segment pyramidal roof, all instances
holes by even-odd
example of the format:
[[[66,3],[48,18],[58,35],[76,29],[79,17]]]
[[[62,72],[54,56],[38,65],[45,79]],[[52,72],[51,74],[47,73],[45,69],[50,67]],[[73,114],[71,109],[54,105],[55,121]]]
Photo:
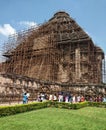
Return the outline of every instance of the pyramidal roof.
[[[48,29],[50,33],[51,32],[58,33],[55,35],[61,35],[62,39],[62,40],[67,39],[69,39],[73,41],[85,39],[91,39],[87,33],[79,26],[73,18],[71,18],[69,14],[63,11],[58,11],[60,12],[55,13],[53,17],[46,23],[46,29]]]
[[[70,17],[69,14],[63,11],[58,11],[60,12],[56,12],[53,17],[48,21],[50,21],[55,20],[53,21],[58,20],[70,21]]]
[[[8,51],[4,54],[4,56],[9,57],[14,53],[21,48],[22,51],[22,47],[24,50],[24,48],[28,43],[28,47],[30,42],[30,47],[33,47],[34,45],[35,38],[39,44],[39,46],[43,44],[42,42],[46,42],[47,41],[43,39],[45,38],[48,39],[48,34],[50,37],[50,34],[52,39],[52,35],[53,33],[53,38],[54,42],[56,39],[56,42],[64,44],[65,43],[75,42],[80,41],[78,42],[82,41],[89,40],[94,44],[92,40],[89,36],[77,23],[73,18],[71,18],[69,14],[63,11],[58,11],[60,12],[55,13],[52,18],[48,20],[49,21],[41,25],[36,29],[36,28],[32,31],[31,32],[29,31],[27,35],[24,38],[24,34],[21,36],[23,36],[21,41],[20,39],[18,42],[18,47],[17,45],[17,41],[16,44],[16,48],[14,49],[12,49]],[[101,52],[103,52],[102,49],[100,49],[100,46],[99,49],[97,48],[100,53],[100,51],[101,50]],[[41,42],[42,44],[40,44]],[[46,43],[44,44],[45,45]]]

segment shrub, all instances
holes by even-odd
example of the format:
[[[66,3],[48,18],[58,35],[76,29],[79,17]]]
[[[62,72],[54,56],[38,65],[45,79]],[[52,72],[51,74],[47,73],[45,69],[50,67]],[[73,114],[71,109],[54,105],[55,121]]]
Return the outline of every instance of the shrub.
[[[59,108],[72,109],[80,109],[80,108],[88,106],[88,102],[85,102],[73,104],[69,103],[61,102],[50,102],[51,105],[49,106]]]
[[[102,107],[106,108],[106,103],[100,102],[88,102],[89,107],[90,106],[97,107]]]
[[[29,111],[33,110],[42,109],[40,108],[54,107],[58,108],[73,109],[78,109],[89,106],[95,107],[93,106],[98,107],[105,107],[106,109],[106,103],[90,102],[83,102],[74,104],[62,102],[47,101],[45,102],[41,102],[26,104],[11,106],[4,106],[0,107],[0,117],[5,116],[11,115],[15,114]]]
[[[39,103],[35,103],[25,104],[12,106],[8,106],[0,107],[0,118],[2,116],[6,116],[15,114],[29,111],[39,109],[48,107],[47,106],[48,102],[41,102]]]

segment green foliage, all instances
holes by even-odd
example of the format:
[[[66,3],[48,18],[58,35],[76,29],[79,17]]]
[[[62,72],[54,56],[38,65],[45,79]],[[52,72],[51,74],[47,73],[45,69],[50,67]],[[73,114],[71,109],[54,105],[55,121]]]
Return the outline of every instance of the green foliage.
[[[43,108],[47,107],[47,104],[49,103],[45,102],[39,102],[41,103],[37,103],[25,104],[12,106],[8,106],[0,107],[0,117],[5,116],[11,115],[15,114],[29,111]]]
[[[102,107],[106,108],[106,103],[100,102],[88,102],[89,107],[90,106],[97,107]]]
[[[72,109],[80,109],[80,108],[88,106],[88,102],[76,103],[74,104],[62,102],[51,102],[51,106],[54,107],[59,108]]]
[[[59,102],[52,101],[48,101],[46,102],[39,102],[27,104],[18,105],[14,106],[8,106],[0,107],[0,117],[5,116],[13,115],[18,113],[22,113],[25,112],[39,109],[43,108],[52,107],[58,108],[71,109],[78,109],[89,106],[102,107],[106,108],[106,103],[90,102],[84,102],[72,104],[71,103]]]

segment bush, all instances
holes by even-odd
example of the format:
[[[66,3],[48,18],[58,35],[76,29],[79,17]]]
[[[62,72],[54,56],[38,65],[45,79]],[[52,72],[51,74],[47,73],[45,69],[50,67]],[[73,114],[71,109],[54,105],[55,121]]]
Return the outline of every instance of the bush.
[[[88,102],[89,107],[90,106],[97,107],[102,107],[106,108],[106,103],[100,102]]]
[[[12,106],[8,106],[0,107],[0,117],[5,116],[11,115],[15,114],[29,111],[38,109],[45,108],[48,106],[48,104],[47,106],[48,102],[41,102],[39,103],[35,103],[25,104]]]
[[[11,115],[15,114],[29,111],[33,110],[42,109],[40,108],[54,107],[58,108],[73,109],[78,109],[89,106],[98,107],[105,107],[106,109],[106,103],[90,102],[83,102],[74,104],[62,102],[48,101],[46,102],[41,102],[26,104],[19,105],[13,106],[8,106],[0,107],[0,117],[5,116]]]
[[[69,103],[61,102],[50,102],[51,105],[49,106],[59,108],[72,109],[80,109],[80,108],[88,106],[88,102],[85,102],[73,104]]]

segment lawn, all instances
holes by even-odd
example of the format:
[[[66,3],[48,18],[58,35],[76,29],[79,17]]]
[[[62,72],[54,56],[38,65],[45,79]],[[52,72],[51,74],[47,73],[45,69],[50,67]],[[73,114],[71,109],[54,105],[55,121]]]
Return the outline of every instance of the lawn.
[[[73,110],[54,108],[50,108],[42,109],[34,111],[23,113],[11,116],[4,117],[0,118],[0,130],[106,130],[106,108],[87,107],[77,110]]]

